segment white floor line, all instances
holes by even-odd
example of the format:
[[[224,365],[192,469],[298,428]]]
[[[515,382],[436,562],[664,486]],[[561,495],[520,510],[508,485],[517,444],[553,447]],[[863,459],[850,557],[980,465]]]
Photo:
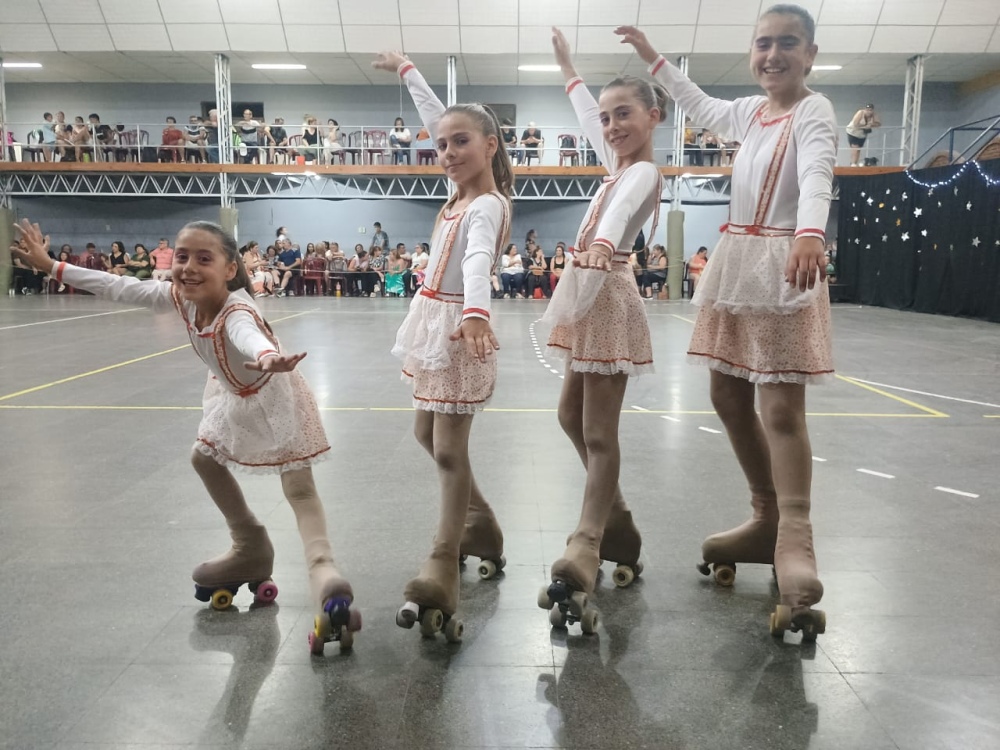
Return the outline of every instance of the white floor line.
[[[827,462],[827,459],[814,456],[813,455],[812,460],[816,462]]]
[[[955,397],[897,386],[854,378],[849,378],[860,383],[918,395],[926,396],[963,403],[1000,409],[1000,404],[979,401]]]
[[[894,479],[896,475],[893,475],[876,471],[862,468],[857,469],[858,472],[882,478],[890,479]]]
[[[661,418],[665,420],[677,423],[679,423],[682,421],[679,419],[671,416],[665,415],[661,415]]]
[[[721,434],[721,431],[715,429],[702,426],[698,426],[700,427],[697,429],[713,434]]]
[[[634,410],[644,412],[648,412],[649,410],[643,407],[635,405],[633,405],[630,407]]]
[[[980,495],[973,493],[966,492],[942,486],[933,487],[935,490],[960,496],[965,497],[976,499],[980,497]]]
[[[16,329],[40,325],[64,322],[96,317],[126,313],[146,309],[144,308],[129,308],[129,309],[109,311],[105,312],[50,320],[32,322],[32,323],[13,325],[0,327],[0,331]]]

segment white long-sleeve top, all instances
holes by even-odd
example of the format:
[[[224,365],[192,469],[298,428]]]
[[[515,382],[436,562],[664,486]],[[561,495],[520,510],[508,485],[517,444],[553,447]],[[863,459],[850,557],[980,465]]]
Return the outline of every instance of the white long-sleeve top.
[[[505,238],[510,234],[511,206],[508,198],[495,191],[477,197],[461,212],[442,215],[434,230],[429,258],[421,294],[444,301],[463,304],[463,320],[472,317],[490,320],[491,290],[490,275],[497,265]],[[437,130],[445,108],[413,64],[407,61],[399,67],[398,72],[407,87],[433,142],[437,142]]]
[[[593,243],[604,245],[613,253],[613,259],[618,262],[626,262],[636,238],[650,215],[654,215],[654,230],[662,191],[661,175],[656,165],[650,162],[638,162],[619,172],[615,154],[605,141],[598,103],[578,76],[567,81],[566,89],[582,129],[601,163],[610,174],[599,188],[581,225],[576,245],[577,251],[584,251]]]
[[[141,280],[78,267],[54,261],[50,274],[60,282],[110,300],[148,307],[156,313],[176,311],[185,323],[192,347],[224,388],[242,396],[252,395],[270,379],[271,374],[246,369],[244,365],[279,353],[279,345],[250,296],[243,290],[232,292],[215,320],[203,329],[196,328],[194,323],[197,310],[194,304],[181,298],[171,282]]]
[[[788,114],[767,120],[767,98],[760,95],[728,101],[710,97],[677,68],[660,56],[648,69],[694,121],[727,139],[742,143],[733,165],[729,223],[737,228],[752,228],[750,233],[790,230],[794,235],[824,238],[832,192],[832,184],[837,145],[837,127],[832,103],[823,95],[813,94],[800,101]]]

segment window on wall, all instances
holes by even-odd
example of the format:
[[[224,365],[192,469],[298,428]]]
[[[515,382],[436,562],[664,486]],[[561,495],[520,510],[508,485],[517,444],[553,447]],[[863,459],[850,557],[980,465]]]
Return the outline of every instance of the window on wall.
[[[507,119],[512,124],[516,126],[517,122],[516,114],[517,108],[515,104],[486,104],[497,116],[498,120],[502,123]]]

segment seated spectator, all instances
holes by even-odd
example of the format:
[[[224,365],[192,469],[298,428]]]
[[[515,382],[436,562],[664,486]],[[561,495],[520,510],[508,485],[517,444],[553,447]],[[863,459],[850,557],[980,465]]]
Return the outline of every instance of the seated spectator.
[[[158,246],[149,254],[153,262],[152,269],[152,278],[158,280],[171,280],[171,269],[174,250],[169,247],[169,241],[165,238],[160,238]]]
[[[398,247],[391,250],[385,273],[385,291],[388,296],[395,297],[400,297],[405,295],[405,290],[403,278],[407,267],[406,261],[401,257]]]
[[[185,154],[187,161],[203,162],[207,161],[207,156],[205,150],[205,146],[207,134],[203,127],[201,117],[192,114],[189,118],[189,123],[185,128],[184,135],[184,139],[186,143]]]
[[[44,161],[48,162],[54,160],[56,146],[57,142],[56,127],[53,116],[50,112],[44,112],[43,117],[44,121],[40,129],[40,137],[39,141]]]
[[[79,259],[75,258],[72,253],[72,246],[63,243],[56,259],[58,262],[77,265],[79,264]],[[67,293],[67,286],[63,283],[59,283],[55,291],[57,293]],[[49,293],[53,291],[52,287],[56,285],[55,279],[49,279]]]
[[[684,132],[684,146],[683,150],[684,156],[688,158],[690,166],[703,166],[702,148],[701,144],[702,130],[691,126],[690,118],[686,118],[686,124]]]
[[[278,258],[277,253],[277,249],[275,245],[269,245],[263,257],[264,263],[264,267],[268,273],[270,273],[273,279],[273,283],[272,287],[276,287],[280,282],[280,274],[277,268]]]
[[[523,155],[520,149],[517,148],[518,142],[516,131],[510,120],[505,118],[502,124],[501,131],[503,142],[512,163],[520,164]]]
[[[102,158],[106,160],[115,153],[115,145],[117,141],[117,137],[115,132],[109,125],[101,123],[99,115],[95,113],[89,114],[90,129],[97,144],[101,146]]]
[[[398,165],[405,159],[407,164],[411,164],[410,150],[411,144],[411,135],[402,118],[396,117],[393,129],[390,133],[389,138],[390,148],[392,152],[393,164]]]
[[[334,156],[338,154],[342,164],[344,162],[343,147],[339,140],[339,124],[335,119],[331,118],[328,120],[326,133],[324,137],[325,151],[325,159],[326,163],[332,165]]]
[[[555,289],[562,274],[566,268],[567,258],[565,250],[565,243],[559,242],[556,246],[553,257],[549,260],[550,277],[551,289]]]
[[[236,123],[236,128],[240,138],[240,155],[242,163],[249,164],[259,161],[258,147],[259,143],[259,134],[262,124],[254,118],[252,111],[248,108],[243,111],[243,119]]]
[[[73,131],[72,126],[66,123],[64,112],[60,111],[55,114],[54,130],[55,130],[57,150],[61,159],[65,160],[67,155],[67,148],[72,148],[71,136]]]
[[[525,272],[520,254],[516,244],[510,243],[501,260],[501,277],[505,300],[513,295],[517,298],[523,298]]]
[[[709,166],[721,165],[722,157],[722,145],[717,135],[711,132],[706,130],[702,138],[703,161]]]
[[[688,262],[688,275],[691,281],[692,294],[697,286],[698,281],[708,261],[708,250],[706,246],[701,246],[696,253]]]
[[[302,144],[296,154],[303,157],[306,164],[311,164],[316,163],[319,159],[322,136],[321,136],[317,118],[307,114],[302,129]]]
[[[536,289],[541,289],[544,296],[547,298],[551,297],[552,289],[549,274],[549,264],[542,249],[538,246],[534,246],[529,260],[528,273],[526,278],[527,286],[527,294],[528,298],[533,298]]]
[[[266,159],[270,163],[276,163],[278,155],[287,156],[289,149],[288,147],[289,143],[287,132],[283,126],[283,118],[276,117],[273,125],[264,127],[263,131],[264,143],[269,152]]]
[[[126,270],[124,275],[142,279],[149,279],[152,275],[152,260],[144,245],[138,242],[134,247],[134,253],[127,261],[125,266]]]
[[[363,245],[359,243],[355,247],[355,255],[349,262],[348,269],[351,274],[352,289],[351,296],[374,296],[374,287],[375,279],[369,269],[369,256]]]
[[[346,258],[343,252],[339,247],[339,243],[332,242],[326,253],[327,267],[330,288],[330,292],[334,293],[338,296],[347,291],[348,287],[347,278],[348,266]]]
[[[418,243],[417,250],[413,255],[411,262],[410,274],[410,286],[407,287],[410,294],[416,294],[417,290],[422,286],[424,279],[426,268],[429,261],[429,245],[426,243]]]
[[[80,255],[79,262],[82,267],[92,270],[106,270],[105,256],[97,251],[95,243],[87,243],[85,247],[85,251]]]
[[[251,282],[255,297],[270,296],[273,292],[274,281],[273,277],[266,267],[266,263],[259,251],[259,245],[255,242],[251,242],[246,246],[246,250],[243,254],[243,262]]]
[[[387,260],[383,253],[382,247],[377,246],[372,249],[369,259],[369,270],[376,276],[371,295],[373,298],[384,289],[384,273]]]
[[[641,281],[641,291],[646,299],[652,299],[652,287],[654,283],[658,285],[661,291],[665,289],[667,274],[667,258],[662,245],[657,244],[653,246],[652,251],[647,258],[646,268]]]
[[[837,280],[836,277],[836,268],[832,258],[829,248],[825,253],[825,267],[828,283],[835,284]]]
[[[417,156],[418,164],[423,164],[425,160],[429,163],[434,163],[436,159],[437,155],[435,144],[430,137],[429,131],[425,128],[421,128],[416,137],[414,144]]]
[[[85,161],[91,161],[94,157],[94,151],[92,147],[92,137],[90,128],[84,121],[82,116],[77,116],[72,127],[72,131],[69,135],[70,142],[73,147],[72,153],[74,161],[78,162]]]
[[[183,153],[185,137],[183,131],[178,128],[174,117],[166,117],[166,127],[162,130],[161,146],[158,150],[157,159],[161,162],[178,162],[183,160]]]
[[[106,269],[113,274],[121,276],[127,275],[129,257],[125,250],[122,241],[113,241],[111,247],[111,253],[106,260]]]
[[[520,142],[523,152],[523,161],[530,165],[531,159],[534,158],[540,161],[540,148],[543,140],[540,130],[536,127],[534,122],[529,122],[527,129],[522,134]]]
[[[277,260],[277,270],[281,276],[280,284],[276,292],[279,297],[288,293],[287,288],[293,277],[300,273],[302,258],[300,251],[292,246],[291,242],[287,239],[282,239],[277,242],[279,249]]]

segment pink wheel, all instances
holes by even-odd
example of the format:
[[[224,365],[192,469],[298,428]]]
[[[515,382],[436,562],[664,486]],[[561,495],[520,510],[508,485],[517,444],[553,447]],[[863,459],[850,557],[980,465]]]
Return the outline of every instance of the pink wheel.
[[[278,594],[278,588],[273,581],[268,581],[259,585],[255,593],[255,600],[259,603],[270,603],[274,601]]]
[[[360,631],[362,628],[362,616],[360,611],[356,609],[350,609],[349,618],[346,630],[351,632]]]
[[[311,655],[322,656],[324,652],[324,648],[325,644],[324,640],[316,635],[315,632],[309,632],[308,637],[308,642]]]

